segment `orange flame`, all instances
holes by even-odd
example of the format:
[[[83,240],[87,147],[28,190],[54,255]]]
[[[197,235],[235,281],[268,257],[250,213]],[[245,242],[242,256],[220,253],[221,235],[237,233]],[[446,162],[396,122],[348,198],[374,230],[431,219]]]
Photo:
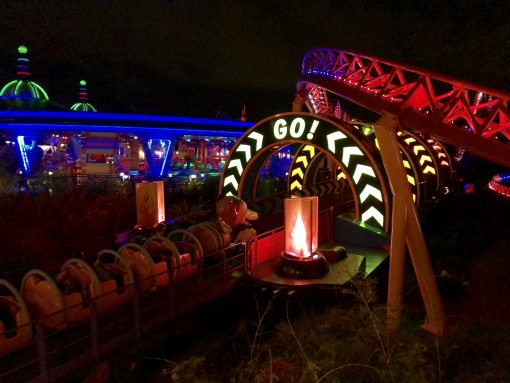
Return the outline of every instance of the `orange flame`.
[[[306,228],[301,215],[296,215],[296,217],[291,233],[292,244],[293,252],[297,254],[301,258],[305,258],[310,257],[311,253],[311,249],[309,248],[307,239],[308,235]]]

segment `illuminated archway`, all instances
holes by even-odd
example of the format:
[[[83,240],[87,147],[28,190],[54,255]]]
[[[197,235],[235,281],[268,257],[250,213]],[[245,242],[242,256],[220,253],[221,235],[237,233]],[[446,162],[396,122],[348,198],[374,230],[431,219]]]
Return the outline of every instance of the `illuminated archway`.
[[[388,230],[390,209],[388,194],[388,189],[382,176],[381,169],[372,154],[346,124],[339,122],[335,122],[327,118],[309,113],[286,113],[273,116],[261,121],[245,133],[231,150],[231,154],[225,164],[220,184],[220,193],[228,195],[234,195],[245,198],[253,195],[261,159],[276,148],[296,143],[313,145],[337,160],[342,166],[352,183],[356,219],[384,230]]]

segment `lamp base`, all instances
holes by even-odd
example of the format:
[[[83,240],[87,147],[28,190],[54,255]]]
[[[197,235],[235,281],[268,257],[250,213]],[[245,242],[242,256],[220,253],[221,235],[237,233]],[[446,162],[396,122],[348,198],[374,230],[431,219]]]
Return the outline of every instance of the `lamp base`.
[[[278,263],[275,270],[278,275],[282,277],[301,279],[306,279],[321,278],[329,272],[329,264],[326,258],[319,252],[315,251],[310,257],[302,258],[293,253],[282,252]]]

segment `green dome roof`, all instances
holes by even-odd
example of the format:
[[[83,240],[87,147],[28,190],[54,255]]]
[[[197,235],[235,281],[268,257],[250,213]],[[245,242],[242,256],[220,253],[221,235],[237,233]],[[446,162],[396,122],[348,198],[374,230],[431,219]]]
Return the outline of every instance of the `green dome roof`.
[[[0,91],[0,97],[18,98],[31,100],[35,99],[46,100],[50,100],[44,89],[38,84],[30,80],[29,79],[31,75],[29,64],[29,60],[27,56],[28,51],[25,46],[19,46],[18,51],[19,55],[17,59],[17,70],[16,72],[18,79],[8,82]]]
[[[81,80],[80,82],[79,95],[79,102],[78,102],[73,105],[72,105],[70,109],[74,111],[93,112],[97,112],[96,108],[91,105],[91,104],[86,101],[88,101],[87,84],[85,80]]]
[[[50,100],[45,90],[41,86],[34,82],[29,80],[14,80],[6,84],[0,91],[0,97],[8,97],[28,99],[35,99]]]
[[[97,112],[96,108],[95,108],[89,103],[85,102],[79,102],[72,105],[70,109],[74,111],[94,112]]]

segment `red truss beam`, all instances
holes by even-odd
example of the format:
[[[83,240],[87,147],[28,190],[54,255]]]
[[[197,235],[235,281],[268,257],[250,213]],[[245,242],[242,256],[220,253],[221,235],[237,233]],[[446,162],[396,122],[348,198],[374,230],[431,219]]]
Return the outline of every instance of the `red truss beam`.
[[[418,130],[450,145],[463,148],[476,155],[499,164],[510,167],[510,94],[488,88],[470,84],[432,73],[348,51],[334,49],[318,48],[307,53],[302,62],[302,77],[298,85],[298,92],[306,93],[312,83],[346,98],[368,109],[380,114],[385,111],[396,115],[404,128]]]
[[[329,110],[329,105],[328,100],[327,93],[322,87],[318,86],[312,86],[308,93],[309,96],[308,99],[314,112],[320,114],[327,114]]]

